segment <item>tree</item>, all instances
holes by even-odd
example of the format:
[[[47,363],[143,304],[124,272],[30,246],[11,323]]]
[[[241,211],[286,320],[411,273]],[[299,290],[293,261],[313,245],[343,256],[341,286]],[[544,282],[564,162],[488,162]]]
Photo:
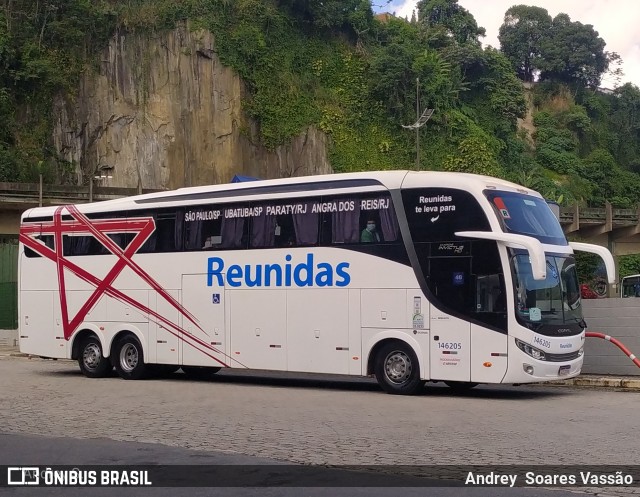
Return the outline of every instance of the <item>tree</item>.
[[[472,14],[464,8],[457,4],[457,0],[421,0],[417,2],[418,18],[418,22],[427,28],[440,27],[445,29],[448,35],[454,39],[458,44],[471,43],[480,44],[478,38],[485,35],[485,29],[478,26]]]
[[[597,88],[600,82],[602,74],[606,71],[612,58],[617,58],[617,54],[605,52],[605,42],[594,29],[592,25],[585,25],[579,22],[572,22],[567,14],[561,13],[554,18],[548,35],[540,41],[540,56],[539,64],[541,71],[540,80],[551,80],[577,84]]]
[[[346,27],[352,29],[357,33],[361,32],[371,26],[373,18],[373,12],[369,0],[278,0],[279,4],[289,9],[296,18],[309,23],[320,29],[342,29]]]
[[[384,103],[390,115],[401,122],[415,117],[415,110],[416,78],[419,76],[413,66],[421,51],[416,27],[399,19],[391,18],[387,24],[383,26],[381,36],[383,42],[379,47],[374,46],[371,52],[368,80],[369,80],[371,96],[377,101]]]
[[[447,171],[458,172],[462,172],[492,176],[501,176],[505,173],[501,168],[486,142],[479,135],[472,135],[467,138],[463,139],[458,145],[456,153],[450,155],[444,160],[443,169]]]
[[[516,5],[508,9],[505,14],[504,21],[499,31],[499,39],[502,51],[511,62],[519,78],[525,81],[530,82],[534,80],[534,75],[539,66],[541,40],[547,35],[552,24],[552,18],[544,8],[522,5]]]
[[[616,90],[615,96],[612,100],[611,113],[609,117],[612,129],[615,129],[620,138],[618,142],[614,153],[620,165],[632,169],[638,173],[640,170],[640,89],[631,83],[627,83]]]

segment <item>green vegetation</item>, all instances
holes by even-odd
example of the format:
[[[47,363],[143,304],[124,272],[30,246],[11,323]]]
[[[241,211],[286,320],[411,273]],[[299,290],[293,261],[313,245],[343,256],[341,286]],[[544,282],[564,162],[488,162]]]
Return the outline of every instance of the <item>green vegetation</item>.
[[[595,89],[604,73],[617,65],[619,56],[604,51],[604,42],[592,27],[573,22],[563,13],[552,19],[544,9],[519,5],[508,9],[500,35],[503,49],[482,48],[479,38],[485,31],[456,0],[421,0],[411,21],[395,18],[376,19],[367,0],[4,0],[0,6],[0,181],[31,181],[42,171],[48,181],[69,181],[70,166],[59,159],[52,145],[52,102],[58,94],[74,95],[82,72],[96,70],[98,54],[115,32],[154,36],[185,21],[192,30],[205,29],[214,33],[219,57],[241,75],[249,92],[244,111],[258,123],[262,142],[267,148],[275,148],[313,125],[323,130],[331,137],[330,159],[335,171],[415,168],[415,132],[400,127],[416,121],[416,107],[435,109],[432,118],[420,131],[419,169],[461,171],[500,176],[538,190],[558,202],[600,205],[606,201],[627,208],[640,200],[640,89],[628,84],[607,95]],[[518,128],[518,120],[526,117],[525,92],[521,80],[531,81],[538,74],[541,80],[532,91],[533,120],[530,135]]]
[[[52,103],[55,95],[61,92],[74,93],[81,74],[97,53],[98,49],[104,47],[112,31],[110,26],[115,25],[115,15],[106,4],[97,8],[91,0],[4,0],[0,6],[0,181],[19,181],[34,180],[41,170],[48,181],[64,181],[68,165],[59,162],[52,148]]]

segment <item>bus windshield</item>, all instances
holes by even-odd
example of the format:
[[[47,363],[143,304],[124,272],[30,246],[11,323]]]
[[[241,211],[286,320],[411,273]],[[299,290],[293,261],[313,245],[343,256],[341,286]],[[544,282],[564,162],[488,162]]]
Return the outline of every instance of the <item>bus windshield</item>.
[[[546,256],[547,275],[545,280],[534,280],[529,255],[515,250],[515,254],[512,258],[512,267],[514,274],[514,281],[516,296],[516,315],[519,321],[531,329],[544,334],[545,329],[549,332],[553,330],[559,331],[557,326],[564,327],[565,333],[569,331],[577,331],[584,326],[578,280],[574,258],[570,256]]]
[[[508,232],[530,236],[536,238],[542,243],[567,246],[567,242],[558,220],[553,213],[546,202],[542,199],[528,195],[510,192],[497,192],[493,191],[486,194]]]

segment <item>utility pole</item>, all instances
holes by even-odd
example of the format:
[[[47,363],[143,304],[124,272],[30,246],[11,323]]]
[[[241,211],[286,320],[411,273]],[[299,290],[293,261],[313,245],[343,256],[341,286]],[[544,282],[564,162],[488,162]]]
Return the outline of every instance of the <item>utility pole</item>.
[[[416,129],[416,160],[415,169],[420,170],[420,143],[419,131],[433,115],[434,109],[425,109],[421,116],[420,111],[420,103],[419,78],[416,78],[416,123],[409,125],[402,125],[403,128],[408,129]]]
[[[420,117],[420,111],[419,88],[419,78],[416,78],[416,120],[418,121]],[[419,170],[419,127],[416,127],[416,170]]]

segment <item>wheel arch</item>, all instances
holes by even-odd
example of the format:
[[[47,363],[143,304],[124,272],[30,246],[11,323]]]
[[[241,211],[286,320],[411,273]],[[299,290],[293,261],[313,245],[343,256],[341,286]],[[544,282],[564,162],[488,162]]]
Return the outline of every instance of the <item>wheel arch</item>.
[[[93,335],[97,337],[101,345],[104,357],[108,357],[108,349],[105,345],[106,341],[104,334],[97,326],[90,324],[86,324],[81,327],[72,335],[71,342],[71,360],[78,360],[80,345],[85,338]]]
[[[392,342],[402,342],[410,347],[413,351],[418,359],[420,370],[420,375],[421,379],[428,379],[428,372],[426,368],[427,361],[423,360],[422,348],[418,342],[410,335],[402,331],[392,330],[385,330],[375,335],[370,341],[366,349],[367,353],[365,365],[366,365],[365,375],[369,376],[374,374],[375,364],[375,359],[378,352],[385,345]]]
[[[125,336],[130,335],[134,336],[138,341],[142,349],[142,352],[146,363],[149,356],[147,352],[147,344],[141,331],[133,326],[127,326],[114,334],[108,344],[109,357],[110,356],[114,346],[119,340]]]

